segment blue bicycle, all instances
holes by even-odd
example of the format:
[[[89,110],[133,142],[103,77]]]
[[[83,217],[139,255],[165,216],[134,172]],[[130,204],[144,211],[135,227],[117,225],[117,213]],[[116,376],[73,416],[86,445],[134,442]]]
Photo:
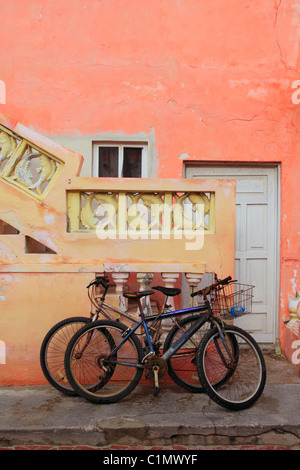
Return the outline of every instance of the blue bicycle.
[[[65,371],[70,384],[78,394],[89,401],[102,404],[115,402],[125,397],[135,389],[145,372],[145,378],[154,380],[154,396],[159,394],[159,381],[168,372],[175,382],[179,376],[182,385],[182,369],[178,375],[175,365],[176,361],[188,368],[191,361],[198,373],[197,378],[199,391],[205,390],[213,400],[223,407],[235,410],[249,407],[259,398],[264,388],[266,377],[266,370],[263,356],[259,347],[253,338],[245,331],[233,325],[226,324],[221,317],[214,314],[214,304],[220,305],[220,300],[226,286],[234,283],[229,277],[222,280],[217,279],[213,285],[192,294],[202,296],[204,301],[203,305],[149,316],[145,316],[141,304],[141,297],[152,295],[153,291],[131,292],[124,293],[125,297],[136,300],[139,306],[141,320],[136,324],[129,327],[118,321],[99,320],[82,327],[72,338],[67,347],[65,357]],[[156,322],[188,314],[194,314],[180,322],[182,329],[176,325],[169,333],[162,351],[156,345],[151,332]],[[193,341],[198,331],[206,325],[210,326],[200,343]],[[231,295],[223,294],[226,301],[226,313],[232,308],[233,300]],[[136,333],[140,327],[144,332],[144,348]],[[216,294],[213,303],[209,296],[212,292]]]

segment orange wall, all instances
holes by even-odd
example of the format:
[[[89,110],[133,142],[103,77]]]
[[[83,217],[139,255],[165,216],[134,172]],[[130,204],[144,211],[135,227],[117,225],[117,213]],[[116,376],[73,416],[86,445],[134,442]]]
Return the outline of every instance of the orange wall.
[[[297,0],[167,0],[65,0],[59,3],[48,0],[10,0],[1,4],[1,36],[0,77],[6,84],[6,104],[0,106],[2,112],[46,135],[87,135],[102,132],[121,132],[127,135],[154,131],[157,160],[157,177],[177,178],[183,176],[183,153],[189,160],[281,162],[281,313],[287,309],[287,300],[296,286],[299,291],[300,225],[299,201],[300,163],[300,104],[292,103],[292,83],[300,78],[299,39],[300,10]]]
[[[10,385],[29,385],[47,383],[43,377],[39,361],[40,349],[44,336],[55,323],[67,317],[80,316],[88,316],[90,309],[90,304],[84,289],[92,278],[91,273],[80,274],[66,273],[21,273],[0,274],[0,286],[5,285],[5,309],[1,309],[1,339],[5,340],[6,354],[6,364],[1,366],[1,373],[0,382],[1,386]],[[57,302],[53,303],[54,291]],[[33,286],[39,286],[35,290]],[[66,302],[69,307],[66,309]]]

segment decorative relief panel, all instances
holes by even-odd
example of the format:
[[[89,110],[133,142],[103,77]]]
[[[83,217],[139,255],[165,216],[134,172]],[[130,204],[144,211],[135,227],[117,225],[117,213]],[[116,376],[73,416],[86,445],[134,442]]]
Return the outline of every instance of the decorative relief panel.
[[[214,193],[194,192],[179,193],[173,192],[162,193],[158,192],[108,192],[68,191],[68,231],[97,231],[98,235],[109,235],[113,236],[117,234],[132,233],[149,235],[154,239],[156,235],[165,234],[180,234],[183,230],[192,231],[202,230],[208,233],[214,232]]]
[[[37,199],[42,200],[48,191],[50,186],[59,173],[63,163],[51,155],[47,154],[33,144],[20,137],[0,126],[0,178],[24,191]]]
[[[1,172],[7,162],[12,156],[18,145],[20,141],[21,140],[18,140],[16,136],[12,135],[5,131],[0,127],[0,164]]]

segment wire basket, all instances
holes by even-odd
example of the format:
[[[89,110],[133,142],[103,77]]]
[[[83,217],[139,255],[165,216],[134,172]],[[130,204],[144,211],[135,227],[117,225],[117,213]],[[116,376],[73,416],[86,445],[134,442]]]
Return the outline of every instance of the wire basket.
[[[252,306],[253,292],[254,286],[240,283],[232,282],[232,283],[222,286],[216,289],[214,293],[214,300],[212,308],[215,315],[221,317],[225,319],[231,319],[247,314],[252,313]]]

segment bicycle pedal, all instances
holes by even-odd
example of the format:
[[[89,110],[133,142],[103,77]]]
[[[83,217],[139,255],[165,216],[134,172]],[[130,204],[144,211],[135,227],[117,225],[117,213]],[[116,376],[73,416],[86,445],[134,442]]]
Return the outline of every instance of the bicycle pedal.
[[[159,383],[158,379],[159,367],[157,366],[153,366],[154,378],[155,382],[154,393],[154,397],[157,397],[159,393]]]

